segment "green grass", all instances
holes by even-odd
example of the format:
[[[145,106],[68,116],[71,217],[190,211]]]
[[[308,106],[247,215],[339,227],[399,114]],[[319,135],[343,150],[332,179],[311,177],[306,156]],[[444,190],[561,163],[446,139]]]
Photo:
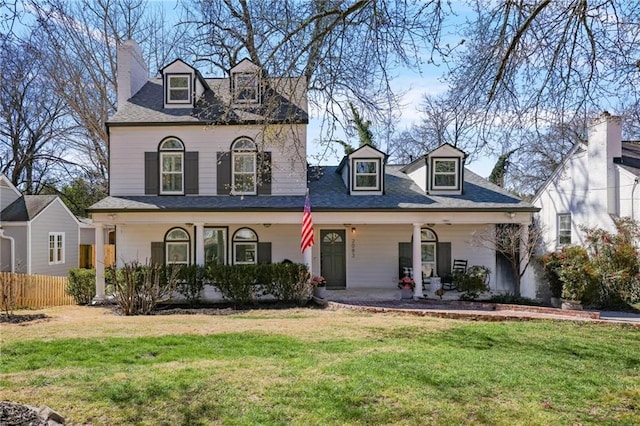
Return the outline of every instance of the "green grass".
[[[11,340],[3,344],[0,365],[0,399],[26,398],[24,402],[50,406],[64,415],[70,423],[198,425],[213,424],[245,425],[332,424],[489,424],[493,425],[604,424],[629,425],[640,424],[640,328],[564,322],[488,323],[453,321],[445,327],[432,327],[431,319],[409,326],[397,317],[388,316],[388,326],[370,326],[365,333],[352,333],[348,326],[338,337],[309,339],[281,332],[258,331],[203,335],[184,334],[156,337],[54,338],[46,340]]]

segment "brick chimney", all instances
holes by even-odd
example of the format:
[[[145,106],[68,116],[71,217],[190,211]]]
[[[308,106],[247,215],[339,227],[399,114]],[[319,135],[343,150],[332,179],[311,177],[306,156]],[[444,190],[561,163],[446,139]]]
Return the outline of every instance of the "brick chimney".
[[[118,110],[130,98],[141,89],[148,79],[148,70],[145,62],[143,58],[141,49],[135,41],[131,40],[127,40],[117,47],[117,102]]]
[[[614,165],[614,158],[622,156],[621,117],[611,115],[605,110],[599,117],[593,120],[588,130],[588,169],[589,197],[595,212],[605,212],[609,214],[618,214],[619,208],[617,175]]]

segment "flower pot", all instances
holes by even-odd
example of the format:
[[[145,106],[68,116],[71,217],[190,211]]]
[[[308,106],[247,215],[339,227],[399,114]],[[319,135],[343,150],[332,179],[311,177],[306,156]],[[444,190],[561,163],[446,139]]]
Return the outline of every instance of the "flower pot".
[[[404,299],[412,299],[413,297],[413,290],[409,288],[402,288],[401,291],[401,298]]]
[[[316,286],[314,289],[313,294],[315,297],[323,299],[326,299],[326,294],[327,296],[326,290],[326,286]]]
[[[580,300],[574,300],[562,299],[562,303],[561,308],[567,310],[582,310],[583,308]]]

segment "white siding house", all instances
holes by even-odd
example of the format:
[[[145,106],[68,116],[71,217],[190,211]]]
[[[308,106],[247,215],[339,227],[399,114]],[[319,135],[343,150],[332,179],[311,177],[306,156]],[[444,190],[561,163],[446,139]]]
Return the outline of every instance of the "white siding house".
[[[307,166],[307,112],[306,82],[303,78],[266,76],[257,66],[245,58],[228,71],[227,78],[205,79],[196,69],[178,59],[161,70],[161,77],[148,79],[139,48],[129,40],[118,51],[118,75],[127,77],[119,82],[118,111],[107,121],[110,150],[110,195],[91,207],[99,260],[105,227],[115,226],[117,262],[136,261],[195,264],[215,262],[228,264],[289,261],[309,263],[313,273],[325,276],[329,288],[393,288],[405,271],[430,271],[424,277],[449,275],[453,259],[466,259],[470,265],[483,265],[496,270],[496,252],[471,246],[471,234],[504,223],[529,226],[536,208],[464,168],[466,155],[455,147],[446,144],[405,166],[387,165],[387,154],[371,146],[364,146],[345,157],[339,166]],[[300,231],[306,191],[311,199],[315,243],[307,259],[300,251]],[[490,286],[493,291],[511,291],[513,283],[492,279]],[[98,297],[104,295],[104,272],[99,263],[96,276]],[[416,297],[422,296],[422,286],[416,286]]]
[[[640,219],[640,141],[622,141],[621,119],[605,112],[593,121],[589,129],[587,144],[577,144],[550,178],[536,195],[532,203],[540,208],[539,219],[545,232],[544,244],[547,251],[553,251],[567,244],[583,244],[584,236],[579,227],[600,227],[610,231],[615,231],[613,217],[630,217],[635,220]]]

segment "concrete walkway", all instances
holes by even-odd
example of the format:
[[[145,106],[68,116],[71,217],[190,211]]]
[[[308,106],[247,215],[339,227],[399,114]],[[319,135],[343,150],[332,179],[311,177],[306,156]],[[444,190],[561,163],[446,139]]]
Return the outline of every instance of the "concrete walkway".
[[[317,301],[323,303],[330,309],[350,309],[362,311],[390,313],[396,312],[412,315],[474,320],[493,321],[518,320],[522,321],[538,319],[583,321],[594,322],[628,324],[640,327],[640,314],[621,312],[583,310],[579,311],[567,310],[545,307],[490,303],[481,301],[475,302],[458,301],[459,293],[455,292],[447,292],[442,299],[424,299],[416,300],[400,298],[400,291],[392,289],[349,289],[347,290],[327,290],[327,299]]]

